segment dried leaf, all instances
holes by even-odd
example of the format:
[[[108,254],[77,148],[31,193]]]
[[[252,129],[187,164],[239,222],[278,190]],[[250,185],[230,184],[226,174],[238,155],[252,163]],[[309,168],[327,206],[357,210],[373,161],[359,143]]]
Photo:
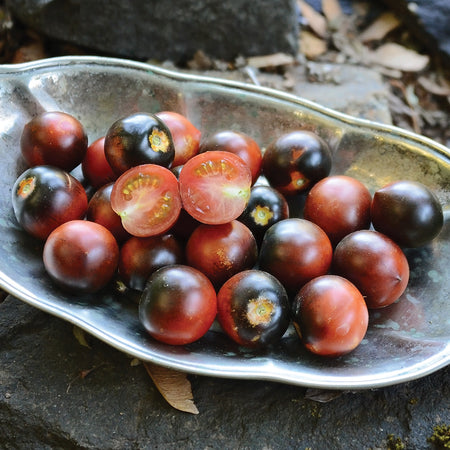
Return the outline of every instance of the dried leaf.
[[[450,85],[448,84],[444,86],[424,76],[422,76],[418,78],[418,82],[424,89],[432,94],[439,96],[449,96],[450,94]]]
[[[327,51],[327,43],[323,40],[317,37],[313,34],[307,31],[302,31],[300,34],[300,49],[301,53],[305,55],[309,59],[314,59],[323,54]]]
[[[367,42],[379,40],[383,39],[388,33],[398,27],[401,23],[397,17],[391,12],[387,12],[382,14],[370,25],[361,33],[359,37],[362,42]]]
[[[343,13],[340,5],[338,1],[339,0],[322,0],[322,9],[325,16],[330,24],[335,23],[341,20]]]
[[[74,326],[73,329],[73,333],[78,342],[83,346],[88,347],[86,348],[91,348],[91,347],[88,342],[86,332],[80,328],[76,326]]]
[[[305,394],[305,398],[311,400],[322,403],[326,403],[335,399],[342,395],[343,391],[333,390],[329,390],[309,388]]]
[[[325,17],[319,13],[307,3],[303,0],[297,0],[297,3],[300,9],[302,15],[305,19],[312,30],[320,37],[325,38],[327,34],[327,23]]]
[[[379,64],[392,69],[397,69],[406,72],[415,72],[423,70],[429,64],[429,57],[418,53],[412,50],[395,43],[387,43],[370,53],[370,58],[373,64]]]
[[[252,67],[257,68],[263,68],[274,67],[293,64],[295,60],[293,56],[283,53],[275,53],[275,54],[260,56],[249,57],[247,60],[247,64]]]
[[[193,414],[198,414],[199,412],[194,402],[190,383],[185,373],[173,370],[147,362],[143,364],[158,390],[169,404],[176,409]]]

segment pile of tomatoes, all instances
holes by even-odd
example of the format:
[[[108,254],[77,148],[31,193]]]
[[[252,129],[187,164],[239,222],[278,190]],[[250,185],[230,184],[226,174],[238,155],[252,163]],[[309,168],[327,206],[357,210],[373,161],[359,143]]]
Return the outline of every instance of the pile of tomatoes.
[[[326,142],[312,131],[294,130],[277,137],[262,151],[256,141],[245,133],[225,130],[206,136],[184,116],[170,110],[156,113],[136,113],[115,121],[103,136],[89,145],[82,123],[65,112],[48,112],[38,115],[25,125],[20,142],[21,153],[29,168],[17,178],[12,191],[12,203],[16,218],[24,230],[44,242],[43,261],[47,274],[63,289],[77,293],[94,293],[107,287],[117,277],[130,289],[140,292],[139,318],[151,337],[174,346],[194,342],[205,334],[216,319],[230,339],[243,346],[259,349],[277,343],[292,322],[306,348],[316,354],[335,357],[356,349],[366,334],[370,310],[387,306],[399,299],[409,282],[409,264],[401,248],[425,245],[437,236],[443,225],[443,211],[436,196],[424,185],[406,180],[395,181],[371,194],[363,183],[346,175],[331,175],[332,154]],[[300,216],[294,217],[291,208],[301,195],[305,203]],[[75,178],[73,170],[81,165],[83,180]]]

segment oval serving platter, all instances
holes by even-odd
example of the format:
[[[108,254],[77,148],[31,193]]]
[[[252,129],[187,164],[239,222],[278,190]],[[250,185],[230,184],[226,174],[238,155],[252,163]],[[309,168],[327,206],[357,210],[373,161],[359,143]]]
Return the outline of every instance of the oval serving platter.
[[[434,141],[397,128],[350,117],[286,93],[238,82],[185,74],[127,60],[97,57],[60,57],[23,64],[0,66],[0,148],[2,163],[0,170],[0,286],[12,295],[33,306],[74,324],[114,347],[134,357],[188,373],[210,376],[266,380],[318,388],[358,390],[385,386],[420,378],[448,365],[450,360],[450,151]],[[159,344],[147,335],[138,321],[136,296],[111,288],[91,296],[69,295],[56,287],[46,275],[41,259],[43,244],[26,235],[17,224],[11,206],[11,189],[16,177],[26,169],[20,155],[19,140],[23,126],[35,115],[46,110],[60,110],[74,115],[84,124],[90,141],[102,136],[116,119],[137,111],[157,112],[163,110],[173,110],[185,115],[206,135],[225,128],[244,132],[252,136],[263,149],[272,139],[287,131],[300,128],[315,131],[329,143],[333,151],[333,173],[347,174],[363,181],[372,192],[390,181],[401,179],[417,180],[429,186],[437,195],[445,211],[445,225],[438,238],[425,248],[406,250],[411,270],[410,284],[400,301],[384,309],[371,312],[368,332],[360,346],[348,355],[333,359],[316,357],[305,351],[293,331],[289,330],[277,346],[261,353],[234,346],[215,325],[199,342],[180,347]]]

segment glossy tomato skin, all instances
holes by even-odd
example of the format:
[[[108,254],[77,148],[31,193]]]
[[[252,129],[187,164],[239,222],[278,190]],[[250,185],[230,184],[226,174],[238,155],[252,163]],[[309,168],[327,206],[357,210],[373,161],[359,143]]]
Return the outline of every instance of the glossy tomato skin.
[[[32,167],[40,165],[49,165],[57,167],[68,172],[72,170],[81,163],[85,155],[88,145],[88,139],[83,126],[80,121],[71,115],[60,111],[50,111],[38,115],[25,125],[21,135],[20,144],[21,152],[28,166]]]
[[[293,303],[293,320],[294,326],[306,348],[314,354],[330,357],[337,357],[348,353],[355,349],[362,341],[367,331],[368,325],[368,309],[362,295],[352,283],[344,278],[333,275],[324,275],[310,281],[300,290]]]
[[[123,227],[131,234],[138,237],[146,237],[164,233],[170,229],[177,220],[181,209],[181,200],[178,188],[178,181],[173,173],[167,168],[153,164],[145,164],[128,170],[119,177],[115,182],[111,192],[111,207],[121,218]]]
[[[290,322],[290,304],[286,291],[280,282],[274,277],[266,272],[258,270],[246,270],[233,276],[222,286],[217,295],[218,309],[217,318],[222,328],[231,339],[240,345],[251,348],[264,348],[278,342],[286,331]]]
[[[118,176],[112,169],[105,157],[104,146],[105,137],[101,137],[88,146],[85,156],[81,164],[83,175],[85,179],[95,190],[107,184],[116,180]]]
[[[223,130],[215,133],[203,141],[200,146],[200,152],[202,153],[206,151],[225,151],[233,153],[240,157],[249,167],[252,177],[252,184],[254,184],[258,178],[261,172],[262,162],[262,153],[259,146],[255,140],[245,133],[231,130]]]
[[[400,180],[391,183],[377,190],[374,195],[371,208],[372,222],[375,229],[388,236],[401,246],[414,248],[428,244],[438,235],[444,224],[442,206],[434,193],[427,187],[421,183],[407,180]]]
[[[269,145],[263,155],[262,169],[271,186],[275,188],[285,195],[290,195],[305,191],[321,179],[329,175],[332,165],[332,155],[329,147],[327,143],[315,133],[303,130],[287,132]]]
[[[206,276],[194,268],[183,265],[171,265],[159,269],[150,277],[142,294],[139,305],[139,318],[147,332],[155,339],[166,344],[177,345],[184,345],[196,341],[206,334],[215,319],[217,311],[217,297],[213,286]]]
[[[117,175],[121,175],[126,171],[136,166],[146,164],[156,164],[164,167],[168,167],[172,164],[175,154],[175,148],[169,128],[165,125],[163,121],[153,114],[140,112],[128,116],[120,119],[113,123],[106,133],[104,145],[106,158],[112,169]]]
[[[347,236],[336,246],[333,258],[333,272],[348,279],[357,287],[364,297],[369,309],[375,309],[388,306],[401,297],[407,286],[409,279],[409,265],[406,257],[402,250],[396,243],[386,236],[376,231],[370,230],[361,230],[352,233]]]
[[[119,244],[132,236],[123,227],[120,216],[112,209],[110,199],[114,183],[109,183],[99,188],[93,195],[89,201],[86,216],[87,220],[98,223],[108,229],[116,239]]]
[[[332,262],[332,247],[329,239],[321,228],[306,219],[290,218],[278,222],[267,230],[261,245],[259,257],[259,268],[272,274],[283,284],[289,295],[295,295],[302,286],[312,279],[327,273]]]
[[[45,243],[43,253],[43,260],[46,271],[55,282],[64,289],[74,293],[95,293],[107,285],[116,272],[119,255],[118,245],[112,234],[104,227],[96,223],[84,220],[74,220],[62,224],[51,233]]]
[[[251,183],[251,173],[246,163],[239,157],[233,153],[221,151],[208,151],[197,155],[190,159],[183,167],[179,175],[179,181],[180,193],[184,209],[193,217],[200,222],[213,225],[227,223],[237,218],[244,210],[250,197]]]
[[[125,242],[120,249],[119,264],[118,268],[120,277],[126,286],[135,290],[143,291],[148,278],[158,269],[165,266],[184,263],[184,249],[178,240],[171,233],[145,238],[132,237]]]
[[[252,187],[248,203],[243,213],[237,219],[245,224],[253,233],[258,244],[260,244],[266,231],[274,224],[282,220],[289,218],[289,206],[285,197],[275,189],[266,185],[258,185]]]
[[[64,170],[50,166],[36,166],[26,170],[16,179],[12,191],[12,204],[17,221],[25,231],[37,238],[45,240],[52,231],[63,223],[71,220],[84,218],[87,210],[88,202],[86,193],[80,182]]]
[[[245,225],[235,220],[226,224],[216,225],[210,225],[202,224],[197,227],[191,235],[186,244],[186,256],[188,265],[196,268],[206,275],[218,290],[224,282],[232,276],[241,271],[252,268],[256,262],[257,258],[257,245],[254,237],[251,232]]]
[[[199,152],[200,141],[201,137],[201,131],[194,126],[184,115],[171,111],[162,111],[155,114],[166,124],[169,129],[174,143],[175,155],[172,163],[172,167],[182,165]]]
[[[318,182],[312,187],[307,196],[304,207],[304,218],[315,223],[325,231],[334,246],[345,236],[350,233],[361,229],[369,229],[371,222],[371,216],[370,212],[372,197],[368,189],[363,183],[356,179],[345,175],[335,175],[326,177]]]

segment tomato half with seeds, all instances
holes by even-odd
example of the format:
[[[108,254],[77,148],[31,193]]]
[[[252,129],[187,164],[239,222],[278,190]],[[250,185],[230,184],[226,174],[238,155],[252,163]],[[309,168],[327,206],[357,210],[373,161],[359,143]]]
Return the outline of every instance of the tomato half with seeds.
[[[181,201],[178,189],[178,181],[174,174],[167,168],[153,164],[145,164],[128,170],[117,179],[111,191],[111,207],[121,218],[123,226],[130,234],[139,237],[146,237],[164,233],[177,221],[181,208]]]
[[[252,181],[251,173],[246,163],[238,156],[230,152],[218,151],[209,151],[197,155],[190,159],[183,167],[179,176],[180,194],[184,208],[189,214],[200,222],[213,225],[227,223],[239,217],[244,210],[249,199]]]

